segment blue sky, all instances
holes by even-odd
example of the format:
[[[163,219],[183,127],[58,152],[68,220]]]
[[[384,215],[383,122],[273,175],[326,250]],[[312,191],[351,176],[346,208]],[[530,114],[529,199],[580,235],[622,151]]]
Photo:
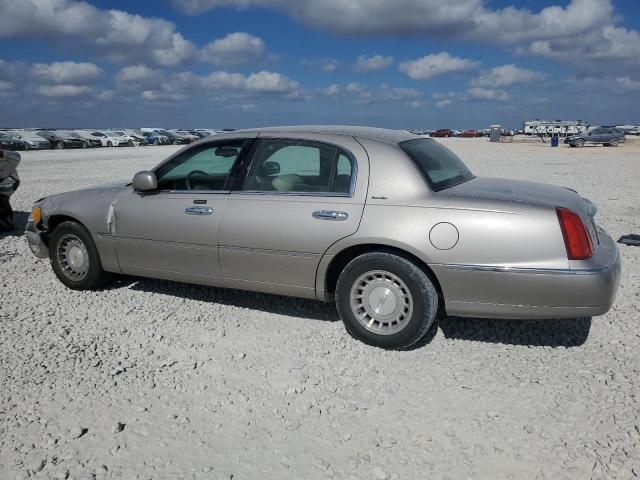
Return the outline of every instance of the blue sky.
[[[640,3],[635,0],[447,0],[178,0],[152,1],[0,0],[0,126],[88,126],[243,127],[268,125],[333,123],[381,126],[395,128],[484,128],[495,122],[518,128],[528,118],[583,119],[596,124],[640,123]]]

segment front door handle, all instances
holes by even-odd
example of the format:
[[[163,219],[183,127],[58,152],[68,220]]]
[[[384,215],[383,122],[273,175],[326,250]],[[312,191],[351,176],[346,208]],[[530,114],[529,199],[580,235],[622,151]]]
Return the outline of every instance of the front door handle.
[[[201,206],[193,206],[191,207],[185,208],[185,213],[189,215],[212,215],[213,213],[213,208],[209,207]]]
[[[313,211],[312,217],[318,219],[325,220],[342,221],[347,220],[348,216],[346,212],[342,211],[328,210]]]

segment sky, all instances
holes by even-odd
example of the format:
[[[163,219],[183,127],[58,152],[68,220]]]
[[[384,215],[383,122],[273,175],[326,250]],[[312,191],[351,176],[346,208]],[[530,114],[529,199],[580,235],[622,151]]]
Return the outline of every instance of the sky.
[[[524,120],[535,118],[585,120],[593,124],[640,124],[640,2],[636,0],[94,0],[0,0],[0,127],[100,127],[231,128],[303,124],[347,124],[399,128],[486,128],[493,123],[520,129]]]

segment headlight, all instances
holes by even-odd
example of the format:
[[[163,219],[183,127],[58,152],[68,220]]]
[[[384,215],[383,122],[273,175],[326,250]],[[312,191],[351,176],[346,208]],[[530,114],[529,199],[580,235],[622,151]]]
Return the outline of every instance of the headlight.
[[[42,219],[41,208],[38,206],[33,206],[32,209],[31,213],[30,220],[36,225],[40,223]]]

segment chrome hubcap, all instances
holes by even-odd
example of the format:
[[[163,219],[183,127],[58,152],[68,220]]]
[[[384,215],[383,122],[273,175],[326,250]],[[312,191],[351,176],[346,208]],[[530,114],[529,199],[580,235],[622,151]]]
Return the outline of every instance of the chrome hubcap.
[[[350,303],[352,311],[359,323],[368,330],[374,333],[382,335],[388,335],[397,333],[405,328],[412,314],[413,302],[411,294],[405,283],[393,273],[378,270],[364,273],[353,284],[350,295]]]
[[[62,237],[58,243],[57,252],[57,261],[64,274],[70,279],[76,281],[82,280],[87,274],[89,266],[89,256],[85,244],[76,236],[71,234],[67,234]]]

